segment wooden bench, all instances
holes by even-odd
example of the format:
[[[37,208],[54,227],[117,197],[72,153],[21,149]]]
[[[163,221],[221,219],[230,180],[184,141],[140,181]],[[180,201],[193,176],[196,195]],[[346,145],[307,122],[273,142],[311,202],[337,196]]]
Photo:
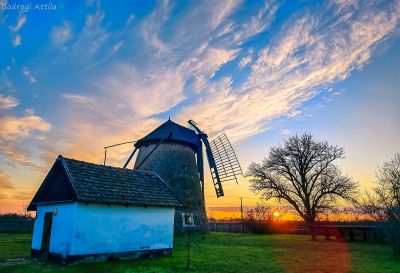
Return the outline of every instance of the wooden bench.
[[[316,240],[318,233],[322,231],[322,235],[324,235],[327,240],[330,240],[330,236],[335,236],[337,241],[344,241],[346,238],[346,234],[350,241],[355,241],[356,237],[355,235],[358,230],[362,235],[361,237],[363,241],[369,241],[373,239],[379,241],[383,241],[383,234],[381,230],[375,226],[351,225],[311,225],[309,226],[311,234],[313,240]]]

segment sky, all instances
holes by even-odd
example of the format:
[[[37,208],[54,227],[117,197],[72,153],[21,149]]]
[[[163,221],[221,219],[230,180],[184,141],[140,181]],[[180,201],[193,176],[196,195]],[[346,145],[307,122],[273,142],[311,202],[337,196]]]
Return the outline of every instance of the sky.
[[[105,146],[141,138],[168,119],[186,126],[189,119],[195,120],[211,139],[224,131],[234,146],[244,172],[252,161],[261,162],[271,147],[276,146],[290,135],[310,132],[320,139],[345,148],[346,158],[336,163],[364,189],[371,188],[377,167],[400,151],[400,89],[400,1],[371,1],[343,0],[321,1],[134,1],[0,1],[0,213],[20,211],[31,199],[58,155],[98,163],[103,163]],[[248,179],[242,177],[238,183],[225,183],[226,196],[217,199],[208,174],[206,184],[206,202],[208,207],[228,211],[239,206],[241,195],[245,206],[254,205],[259,198],[250,191]],[[131,144],[109,150],[106,164],[121,167],[132,150]]]

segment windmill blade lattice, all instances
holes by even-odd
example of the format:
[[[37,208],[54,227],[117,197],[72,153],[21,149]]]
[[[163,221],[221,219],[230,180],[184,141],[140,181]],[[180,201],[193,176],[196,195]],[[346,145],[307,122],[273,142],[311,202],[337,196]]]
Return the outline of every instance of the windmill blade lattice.
[[[210,142],[211,153],[212,152],[217,170],[220,182],[223,182],[235,180],[238,184],[238,176],[243,174],[242,170],[236,155],[225,133],[222,133]],[[218,178],[212,172],[212,177],[214,184]]]

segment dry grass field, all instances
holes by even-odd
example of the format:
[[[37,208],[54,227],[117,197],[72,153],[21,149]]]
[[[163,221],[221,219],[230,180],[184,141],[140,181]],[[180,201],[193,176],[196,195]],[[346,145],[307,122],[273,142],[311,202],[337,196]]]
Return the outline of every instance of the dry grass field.
[[[191,253],[192,261],[191,269],[186,270],[186,238],[182,236],[176,237],[173,255],[168,257],[130,261],[117,261],[79,264],[66,266],[52,263],[45,264],[30,258],[30,234],[0,234],[0,272],[119,272],[208,272],[296,272],[300,273],[319,272],[368,272],[372,273],[389,272],[400,272],[400,257],[396,256],[390,247],[385,244],[356,242],[348,243],[320,240],[316,242],[310,240],[310,236],[296,235],[262,235],[219,233],[211,233],[203,238],[199,236],[193,236]]]

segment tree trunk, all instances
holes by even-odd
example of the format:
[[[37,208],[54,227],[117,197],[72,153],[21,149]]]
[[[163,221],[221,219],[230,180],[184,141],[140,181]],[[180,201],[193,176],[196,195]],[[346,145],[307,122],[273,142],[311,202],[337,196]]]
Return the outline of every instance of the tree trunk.
[[[310,231],[312,238],[312,240],[316,241],[317,232],[316,228],[313,226],[315,223],[315,216],[309,215],[303,219],[305,220],[305,221]]]

